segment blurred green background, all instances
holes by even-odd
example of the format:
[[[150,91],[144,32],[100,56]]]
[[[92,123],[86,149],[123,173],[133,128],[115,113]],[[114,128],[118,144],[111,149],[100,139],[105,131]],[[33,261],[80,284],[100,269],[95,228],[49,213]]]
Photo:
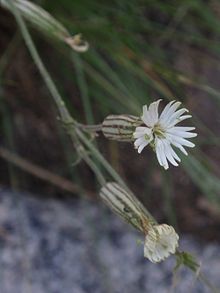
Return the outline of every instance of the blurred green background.
[[[219,150],[220,140],[220,85],[219,81],[220,63],[220,2],[216,0],[204,1],[200,0],[180,1],[121,0],[114,1],[68,0],[56,1],[34,1],[45,9],[65,26],[72,35],[80,32],[90,45],[89,51],[81,54],[75,53],[65,45],[39,32],[30,26],[30,30],[42,58],[72,114],[79,122],[91,124],[102,122],[106,115],[127,113],[140,116],[142,106],[160,98],[167,102],[174,99],[182,101],[192,114],[194,118],[185,124],[195,125],[198,136],[195,141],[197,147],[190,151],[189,157],[182,157],[182,162],[179,168],[172,167],[167,171],[163,171],[159,166],[152,151],[147,149],[139,156],[131,144],[119,143],[107,141],[100,135],[97,139],[97,146],[107,159],[126,181],[129,186],[160,222],[167,221],[182,231],[192,233],[208,240],[219,239],[220,217],[220,154]],[[50,96],[26,48],[12,15],[2,8],[0,14],[0,76],[1,148],[0,180],[1,185],[48,196],[63,198],[67,196],[82,195],[97,198],[98,185],[94,176],[85,164],[78,161],[74,149],[57,117],[57,113]],[[14,161],[10,153],[3,152],[9,150],[26,160],[23,170],[7,161]],[[53,177],[54,174],[60,175],[59,180]],[[57,180],[57,187],[53,184]]]

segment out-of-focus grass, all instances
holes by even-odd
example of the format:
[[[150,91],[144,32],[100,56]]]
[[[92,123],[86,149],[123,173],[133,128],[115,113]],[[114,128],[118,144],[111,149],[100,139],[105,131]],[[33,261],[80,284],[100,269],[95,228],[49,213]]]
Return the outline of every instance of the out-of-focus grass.
[[[185,89],[185,83],[200,89],[213,103],[219,101],[220,95],[219,91],[203,81],[205,77],[194,76],[177,69],[173,60],[178,54],[184,58],[183,50],[195,48],[206,56],[211,56],[216,60],[217,70],[219,70],[219,61],[217,55],[220,49],[219,37],[220,31],[220,5],[217,0],[208,2],[197,0],[191,1],[179,1],[175,3],[171,1],[95,1],[83,0],[79,1],[63,0],[62,6],[60,2],[43,1],[44,7],[63,22],[73,33],[80,31],[90,42],[92,50],[81,56],[80,64],[84,71],[84,80],[88,80],[86,85],[89,89],[91,102],[86,101],[93,109],[102,114],[127,112],[135,114],[139,114],[141,110],[141,105],[159,97],[169,100],[175,97],[187,103],[187,95]],[[209,127],[194,113],[194,121],[199,131],[203,132],[203,138],[208,137],[208,140],[198,138],[197,143],[198,147],[193,151],[193,155],[188,158],[183,158],[183,166],[197,186],[212,200],[219,202],[218,196],[220,180],[213,173],[208,156],[204,156],[202,149],[206,141],[212,141],[213,145],[218,145],[220,137],[216,137],[209,125]],[[91,116],[89,105],[85,107],[86,116]],[[82,89],[82,79],[78,87]],[[78,64],[72,59],[77,69]],[[82,97],[86,94],[81,92]]]
[[[7,65],[12,53],[15,49],[21,37],[16,34],[15,36],[7,47],[4,54],[1,56],[0,61],[0,110],[2,125],[2,131],[5,138],[5,143],[7,147],[14,151],[16,149],[14,137],[14,132],[12,120],[12,116],[9,110],[5,101],[4,94],[4,88],[1,86],[3,78],[5,68]],[[7,172],[8,171],[11,188],[15,190],[19,188],[19,178],[16,170],[13,165],[9,163]]]
[[[184,103],[190,103],[196,107],[198,97],[188,97],[187,87],[196,88],[209,99],[209,103],[215,103],[216,107],[219,107],[220,92],[202,75],[178,68],[175,61],[181,55],[182,63],[186,62],[186,67],[189,61],[184,61],[188,52],[195,50],[202,53],[205,59],[213,58],[216,65],[215,71],[219,71],[219,59],[217,55],[220,51],[219,37],[220,33],[220,3],[214,0],[208,2],[200,0],[163,1],[147,0],[94,1],[86,0],[74,1],[70,0],[56,1],[44,0],[39,3],[62,23],[73,34],[81,32],[90,44],[90,50],[84,54],[78,56],[53,41],[53,46],[59,59],[63,57],[62,68],[62,75],[68,79],[72,74],[72,81],[78,90],[85,114],[82,120],[91,123],[99,123],[108,113],[130,113],[135,115],[140,114],[142,105],[160,97],[168,101],[174,98],[179,99]],[[220,180],[214,172],[213,163],[208,156],[204,154],[204,146],[208,143],[214,146],[220,144],[220,139],[210,125],[206,125],[205,121],[196,115],[199,111],[193,114],[195,124],[201,134],[196,141],[197,146],[190,156],[182,158],[184,168],[194,182],[210,200],[219,203],[218,195],[220,187]],[[167,210],[170,210],[170,203],[167,199],[168,189],[164,188]],[[53,74],[62,90],[62,80],[57,79],[56,72]],[[71,107],[71,100],[66,96],[66,102]],[[72,105],[72,113],[79,115]],[[71,62],[74,67],[74,71],[69,65]],[[208,113],[201,109],[201,113]],[[171,220],[175,220],[173,215]]]

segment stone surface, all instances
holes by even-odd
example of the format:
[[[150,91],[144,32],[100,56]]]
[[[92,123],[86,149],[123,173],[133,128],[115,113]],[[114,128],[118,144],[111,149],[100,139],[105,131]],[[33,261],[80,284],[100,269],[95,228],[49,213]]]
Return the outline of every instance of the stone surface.
[[[189,292],[201,293],[211,292],[202,284],[187,270],[181,270],[174,280],[172,274],[172,269],[175,263],[174,259],[170,258],[163,263],[155,265],[143,258],[143,246],[137,244],[137,240],[143,237],[113,214],[103,205],[94,201],[76,200],[61,201],[49,199],[38,199],[26,194],[15,193],[5,190],[0,190],[0,293],[24,293],[28,292],[37,293],[122,293],[157,292],[161,293],[174,292],[182,293]],[[202,263],[202,269],[212,283],[220,287],[220,262],[219,257],[220,245],[215,243],[204,246],[187,236],[181,236],[181,247],[197,255]]]

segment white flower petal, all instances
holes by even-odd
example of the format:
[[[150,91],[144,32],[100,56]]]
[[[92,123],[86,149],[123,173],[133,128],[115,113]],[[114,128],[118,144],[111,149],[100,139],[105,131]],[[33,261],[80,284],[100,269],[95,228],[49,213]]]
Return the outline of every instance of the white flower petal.
[[[197,136],[197,133],[186,132],[176,131],[177,132],[173,132],[173,135],[182,137],[183,138],[192,138]]]
[[[181,102],[170,101],[172,102],[168,103],[162,112],[159,119],[159,122],[163,124],[164,123],[169,119],[169,118],[176,110],[181,104]]]
[[[144,107],[143,105],[143,113],[142,117],[141,117],[145,124],[149,127],[153,127],[158,121],[158,107],[161,100],[158,100],[158,101],[151,103],[148,109],[147,108],[146,104]]]
[[[186,127],[180,126],[176,126],[171,128],[172,129],[183,131],[190,131],[195,130],[195,127]]]
[[[184,120],[188,119],[192,117],[191,115],[184,115],[180,117],[174,121],[172,126],[174,126],[178,123]]]
[[[137,127],[134,133],[133,134],[134,138],[139,138],[139,137],[147,135],[147,136],[151,137],[152,135],[152,130],[150,128],[144,127]]]
[[[136,132],[143,132],[147,129],[150,129],[148,128],[144,126],[145,127],[139,126],[138,126],[135,131]]]
[[[172,145],[173,145],[179,149],[187,156],[188,154],[184,147],[180,144],[174,141],[172,141]]]
[[[186,119],[191,118],[191,115],[185,115],[184,113],[189,111],[185,108],[177,110],[181,103],[179,102],[173,101],[167,104],[159,117],[158,113],[158,109],[160,100],[157,101],[152,103],[148,106],[146,104],[143,108],[143,112],[142,119],[146,126],[147,127],[137,127],[133,135],[135,139],[134,143],[139,153],[143,150],[143,148],[147,145],[152,141],[155,148],[156,155],[159,163],[165,169],[169,169],[169,163],[175,166],[178,166],[178,164],[181,160],[176,153],[173,148],[173,146],[177,148],[187,156],[187,152],[184,147],[189,147],[191,148],[195,146],[192,142],[187,139],[195,137],[198,135],[192,131],[196,128],[194,127],[190,127],[174,126],[178,123]]]
[[[188,132],[190,131],[186,131],[183,129],[188,127],[173,127],[169,129],[168,128],[167,133],[168,133],[172,135],[173,135],[185,138],[192,138],[197,136],[197,134],[196,133]],[[190,127],[188,128],[192,128],[194,127]]]
[[[156,153],[157,159],[160,165],[163,166],[162,160],[161,157],[161,150],[158,148],[155,149]]]
[[[144,133],[140,132],[135,132],[134,134],[133,132],[133,137],[136,139],[140,138],[144,136]]]
[[[179,120],[181,115],[188,111],[188,110],[184,108],[182,109],[181,109],[175,112],[171,115],[169,117],[163,125],[167,128],[171,127],[173,126],[175,122]]]
[[[143,108],[143,116],[142,114],[141,118],[146,125],[146,126],[150,127],[150,120],[148,112],[148,108],[147,105],[144,105]]]
[[[162,139],[156,138],[155,141],[155,149],[159,164],[164,167],[165,170],[167,170],[169,166],[168,167],[168,163],[165,155],[163,142]]]
[[[158,121],[158,110],[159,104],[161,100],[160,98],[158,101],[157,99],[157,101],[150,104],[149,108],[148,112],[149,110],[149,114],[151,121],[152,125],[150,126],[154,126]]]
[[[178,246],[178,243],[179,237],[175,231],[173,227],[165,224],[161,224],[163,225],[158,225],[152,226],[149,230],[147,235],[145,239],[144,250],[144,256],[150,260],[151,262],[156,263],[161,261],[168,257],[170,254],[174,254],[175,253]]]
[[[135,148],[138,149],[138,153],[141,153],[144,147],[146,146],[152,141],[153,137],[153,136],[151,131],[152,130],[146,127],[137,127],[135,133],[133,135],[136,139],[134,143]]]
[[[146,145],[147,146],[149,143],[149,141],[146,141],[142,143],[138,148],[138,153],[140,154]]]
[[[182,146],[186,146],[191,148],[195,147],[195,144],[191,142],[180,136],[175,135],[171,134],[167,134],[167,137],[169,137],[169,140],[172,144],[175,141],[176,142],[182,145]]]
[[[143,136],[139,137],[139,138],[135,140],[134,144],[136,148],[140,146],[143,142],[145,142],[144,136]]]
[[[181,160],[171,146],[170,150],[173,157],[176,161],[181,162]]]
[[[178,164],[175,160],[173,155],[172,148],[170,144],[171,143],[167,143],[165,144],[164,145],[164,149],[166,157],[171,164],[175,166],[178,166]]]

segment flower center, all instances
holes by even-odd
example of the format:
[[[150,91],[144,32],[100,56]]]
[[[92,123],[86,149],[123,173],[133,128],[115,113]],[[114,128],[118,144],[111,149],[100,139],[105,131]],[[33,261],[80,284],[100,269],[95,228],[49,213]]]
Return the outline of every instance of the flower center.
[[[159,125],[161,124],[157,124],[153,127],[152,131],[153,129],[153,134],[158,137],[161,138],[165,138],[165,133],[164,129]]]

